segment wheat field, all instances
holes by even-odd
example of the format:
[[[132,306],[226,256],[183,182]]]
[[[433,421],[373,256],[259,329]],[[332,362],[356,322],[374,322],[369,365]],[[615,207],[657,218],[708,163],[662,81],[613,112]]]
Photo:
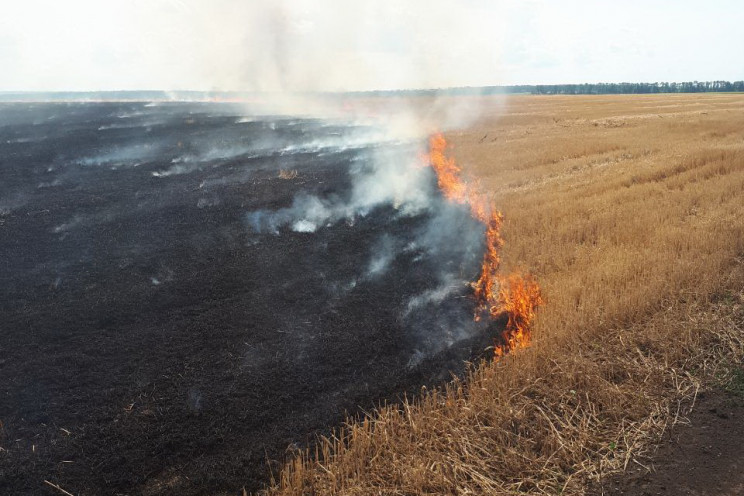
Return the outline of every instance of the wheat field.
[[[354,420],[309,451],[299,451],[266,494],[584,494],[601,485],[603,478],[644,460],[661,435],[684,418],[700,389],[721,378],[744,356],[744,94],[665,95],[523,96],[480,98],[484,116],[473,126],[446,134],[453,157],[493,198],[504,214],[502,268],[532,273],[539,282],[545,301],[538,314],[532,346],[491,363],[479,363],[467,377],[405,404],[381,407],[372,417]]]

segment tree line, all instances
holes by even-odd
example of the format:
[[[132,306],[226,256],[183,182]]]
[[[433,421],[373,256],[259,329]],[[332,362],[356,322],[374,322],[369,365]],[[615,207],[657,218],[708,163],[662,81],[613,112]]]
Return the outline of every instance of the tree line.
[[[744,92],[744,81],[692,81],[688,82],[620,83],[595,83],[573,84],[541,85],[525,85],[511,86],[509,92],[521,92],[537,94],[639,94],[666,93],[690,93],[713,92]]]
[[[569,95],[592,94],[596,95],[611,94],[633,94],[678,93],[726,92],[744,92],[744,81],[726,81],[719,80],[711,81],[632,83],[625,82],[619,83],[592,83],[570,84],[533,85],[484,86],[480,87],[457,87],[430,89],[377,90],[369,91],[355,91],[336,94],[342,96],[377,96],[381,97],[394,96],[423,96],[454,95],[463,96],[505,94],[538,94],[542,95],[559,94]]]
[[[482,95],[523,93],[543,95],[582,95],[677,93],[728,92],[744,92],[744,81],[719,81],[632,83],[599,83],[495,86],[471,87],[456,87],[432,89],[412,89],[336,92],[316,92],[300,93],[305,95],[334,98],[354,96],[375,97],[395,96]],[[0,102],[27,101],[79,101],[102,100],[133,101],[165,101],[169,100],[186,101],[223,101],[260,98],[273,95],[246,91],[181,91],[175,92],[153,91],[109,91],[87,92],[0,92]]]

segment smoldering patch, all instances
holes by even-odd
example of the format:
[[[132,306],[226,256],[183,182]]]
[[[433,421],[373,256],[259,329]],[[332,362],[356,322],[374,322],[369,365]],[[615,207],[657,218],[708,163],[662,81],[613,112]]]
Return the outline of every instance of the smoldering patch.
[[[374,244],[371,250],[371,255],[365,277],[372,278],[381,276],[389,270],[398,252],[398,243],[388,234],[383,234]]]
[[[93,156],[84,157],[76,159],[74,162],[81,166],[86,167],[117,166],[136,166],[149,161],[155,160],[162,152],[161,145],[156,143],[144,143],[142,144],[132,144],[124,146],[111,148]]]
[[[64,234],[79,226],[83,225],[86,219],[85,217],[80,215],[76,215],[66,222],[63,223],[56,226],[51,231],[56,234]]]
[[[4,198],[0,198],[0,217],[5,217],[11,215],[15,211],[24,207],[28,202],[28,198],[23,194],[17,192]]]
[[[326,248],[309,249],[319,258],[326,252],[329,258],[319,264],[334,264],[330,257],[353,256],[356,261],[345,277],[331,271],[327,281],[328,293],[334,299],[353,299],[391,287],[408,295],[392,303],[397,309],[398,319],[408,331],[400,336],[401,342],[412,342],[415,349],[411,364],[419,363],[416,353],[428,356],[474,334],[477,330],[472,318],[473,310],[468,281],[476,274],[483,251],[483,226],[471,217],[466,207],[448,202],[442,197],[431,169],[420,166],[420,148],[411,146],[383,147],[367,149],[348,163],[348,188],[341,190],[326,191],[323,196],[299,189],[288,206],[274,210],[263,209],[247,212],[244,217],[246,225],[254,235],[282,236],[296,233],[308,236],[308,243],[322,243]],[[340,249],[340,255],[330,251],[328,237],[340,235],[344,237],[364,239],[364,243],[348,250]],[[358,259],[366,253],[366,262]]]
[[[454,294],[462,293],[463,288],[463,284],[452,281],[447,281],[439,287],[426,291],[409,299],[403,313],[403,317],[407,317],[412,313],[422,308],[434,304],[436,305],[441,304],[447,298]]]

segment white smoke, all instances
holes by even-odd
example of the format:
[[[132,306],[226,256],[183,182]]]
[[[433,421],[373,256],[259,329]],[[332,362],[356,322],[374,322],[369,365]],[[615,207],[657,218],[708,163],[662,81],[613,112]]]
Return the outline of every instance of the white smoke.
[[[471,336],[481,328],[473,322],[471,309],[459,299],[467,292],[466,287],[476,273],[483,252],[484,226],[471,218],[468,209],[445,202],[437,187],[434,173],[425,158],[427,152],[425,139],[408,136],[411,141],[405,145],[389,146],[387,142],[371,143],[349,166],[350,187],[345,191],[336,191],[322,195],[302,191],[295,196],[289,206],[275,210],[259,210],[246,213],[246,223],[257,239],[266,234],[281,236],[291,231],[310,236],[343,222],[352,228],[361,219],[371,215],[383,215],[393,226],[407,218],[422,216],[410,223],[413,230],[400,235],[383,227],[368,244],[358,248],[369,253],[368,263],[360,267],[351,287],[340,281],[329,281],[330,292],[337,297],[354,290],[356,284],[375,284],[388,278],[397,278],[396,267],[413,272],[425,270],[428,287],[414,291],[407,300],[401,301],[399,317],[417,342],[420,350],[435,352],[457,341]],[[396,132],[399,121],[392,119],[390,128],[383,128],[379,131],[385,140]],[[348,140],[354,142],[354,126],[349,126]],[[387,209],[374,213],[380,206]]]
[[[7,216],[11,214],[14,211],[24,206],[28,202],[28,197],[20,192],[17,191],[5,197],[0,197],[0,217]]]
[[[419,295],[412,297],[408,302],[404,315],[407,315],[414,311],[431,304],[439,304],[447,298],[462,290],[463,285],[461,281],[455,281],[450,278],[447,278],[442,285],[434,289],[426,291]]]
[[[133,165],[139,165],[141,162],[154,159],[161,153],[162,147],[159,143],[139,143],[121,147],[117,147],[103,152],[94,156],[84,157],[77,160],[78,165],[89,167],[94,166]]]
[[[431,207],[432,197],[430,174],[419,162],[415,153],[404,153],[374,148],[370,160],[351,169],[352,187],[348,198],[335,197],[323,198],[313,195],[301,194],[295,197],[291,206],[275,211],[262,210],[249,213],[245,219],[254,232],[268,232],[279,234],[281,227],[290,226],[295,232],[313,232],[319,227],[335,223],[343,219],[352,225],[357,217],[366,217],[373,208],[382,205],[392,205],[402,216],[413,216]]]
[[[383,235],[383,237],[377,241],[376,245],[372,247],[372,256],[367,269],[367,277],[370,278],[378,277],[384,275],[389,269],[392,262],[397,255],[396,242],[388,235]]]
[[[137,2],[125,9],[96,5],[82,20],[75,18],[69,23],[89,22],[94,30],[115,33],[98,48],[101,53],[112,52],[110,67],[96,67],[95,75],[78,66],[86,60],[101,60],[99,53],[89,54],[88,40],[81,39],[73,61],[65,52],[54,60],[69,60],[69,74],[77,74],[81,82],[76,89],[130,89],[157,88],[165,90],[237,91],[260,93],[247,106],[246,114],[302,115],[382,118],[392,128],[400,124],[396,137],[408,137],[432,130],[457,127],[478,117],[482,102],[476,96],[458,97],[456,106],[450,97],[428,98],[406,103],[401,100],[391,103],[372,97],[362,105],[327,98],[330,92],[441,88],[499,84],[501,45],[493,40],[502,20],[492,2],[444,0],[363,0],[348,2],[341,0],[253,0],[239,3],[232,0],[182,0],[167,2]],[[71,16],[75,9],[58,9],[57,16]],[[53,24],[38,31],[54,33],[58,28]],[[95,12],[108,13],[104,19],[89,18]],[[101,80],[109,76],[117,79],[107,87]],[[85,88],[94,83],[104,87]],[[69,36],[62,41],[71,43]],[[397,123],[389,122],[392,115]]]
[[[182,10],[168,9],[173,22],[187,24],[192,30],[180,40],[203,72],[200,78],[209,82],[207,88],[231,89],[277,93],[424,88],[495,84],[500,47],[493,43],[494,9],[476,1],[434,0],[412,0],[405,2],[390,0],[362,0],[351,2],[340,0],[255,0],[239,3],[227,0],[218,0],[208,3],[184,0]],[[172,47],[152,48],[166,51]]]
[[[437,326],[440,335],[463,337],[473,320],[442,302],[453,298],[475,274],[461,272],[467,264],[454,261],[462,254],[470,260],[479,258],[483,248],[483,229],[461,221],[452,210],[445,207],[430,170],[420,157],[426,154],[426,139],[431,132],[459,129],[474,123],[487,107],[490,113],[498,112],[498,100],[490,96],[487,103],[480,95],[452,96],[445,92],[420,95],[327,95],[329,91],[408,89],[494,84],[493,74],[497,48],[478,38],[492,29],[480,14],[478,3],[449,0],[404,2],[364,0],[357,2],[295,0],[258,0],[234,9],[234,20],[226,28],[232,40],[231,25],[245,36],[234,44],[245,48],[215,55],[208,45],[199,47],[194,53],[209,60],[204,66],[215,81],[213,88],[261,92],[255,100],[245,105],[246,123],[253,122],[257,115],[303,116],[350,124],[344,133],[308,141],[300,140],[279,148],[281,154],[305,153],[326,154],[360,149],[362,158],[350,166],[351,190],[324,195],[300,192],[285,208],[247,212],[246,223],[254,233],[280,235],[288,230],[308,236],[342,221],[351,226],[380,206],[392,207],[397,217],[413,217],[425,213],[428,219],[416,234],[412,247],[384,233],[368,246],[370,261],[355,278],[355,283],[396,276],[391,272],[399,257],[406,256],[415,265],[420,259],[448,261],[430,275],[434,286],[404,302],[401,317],[423,334]],[[435,320],[418,318],[435,307],[441,309]],[[276,150],[277,143],[265,143],[265,150]]]

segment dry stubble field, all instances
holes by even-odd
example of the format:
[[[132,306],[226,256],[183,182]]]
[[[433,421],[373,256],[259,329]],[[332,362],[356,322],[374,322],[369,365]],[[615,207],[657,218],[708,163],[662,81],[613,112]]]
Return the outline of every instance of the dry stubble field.
[[[737,373],[744,347],[744,94],[700,94],[696,95],[527,96],[483,98],[484,116],[475,126],[446,135],[459,164],[493,194],[504,215],[503,268],[532,272],[540,283],[546,303],[538,315],[533,345],[492,364],[481,364],[466,381],[426,395],[415,403],[381,409],[373,418],[353,423],[311,453],[301,454],[278,476],[271,494],[578,494],[600,490],[608,476],[642,463],[660,437],[676,423],[684,422],[700,391]]]

